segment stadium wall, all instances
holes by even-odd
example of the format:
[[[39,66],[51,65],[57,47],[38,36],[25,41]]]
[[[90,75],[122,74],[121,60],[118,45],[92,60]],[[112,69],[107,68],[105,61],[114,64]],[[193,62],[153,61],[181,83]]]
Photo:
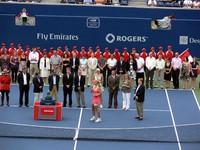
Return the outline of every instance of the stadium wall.
[[[200,23],[200,19],[199,10],[189,9],[176,9],[154,8],[141,8],[123,7],[101,6],[90,6],[68,5],[53,5],[31,4],[24,4],[0,3],[0,42],[5,42],[7,46],[13,41],[16,45],[20,43],[24,45],[37,46],[48,49],[51,47],[57,48],[59,46],[63,46],[68,45],[70,48],[75,45],[77,45],[79,49],[82,46],[88,47],[90,46],[94,47],[99,46],[102,48],[108,47],[112,53],[116,47],[122,52],[123,47],[127,47],[129,50],[134,47],[139,51],[145,46],[149,52],[150,47],[154,46],[157,52],[158,46],[163,46],[165,51],[168,45],[172,45],[174,51],[182,52],[189,47],[191,55],[200,58],[200,29],[199,31]],[[151,19],[160,19],[170,14],[174,14],[176,19],[172,21],[172,30],[151,30]],[[35,26],[17,26],[15,23],[15,18],[21,11],[25,7],[30,17],[35,17]]]

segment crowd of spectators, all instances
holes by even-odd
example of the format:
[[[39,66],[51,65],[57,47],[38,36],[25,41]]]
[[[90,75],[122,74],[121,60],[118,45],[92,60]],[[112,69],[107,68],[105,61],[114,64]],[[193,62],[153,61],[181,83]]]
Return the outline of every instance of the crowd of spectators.
[[[159,86],[159,88],[169,88],[171,79],[173,79],[174,88],[179,88],[179,83],[180,77],[184,82],[183,88],[186,89],[188,88],[188,82],[191,77],[192,80],[192,89],[194,89],[196,85],[196,79],[197,75],[198,65],[196,58],[194,58],[193,62],[189,62],[187,57],[182,63],[177,52],[176,53],[172,52],[172,47],[168,45],[167,51],[163,51],[163,47],[161,45],[158,49],[158,52],[155,52],[155,48],[151,46],[149,54],[146,52],[146,48],[142,48],[141,51],[134,48],[130,51],[125,46],[121,53],[117,48],[112,53],[107,46],[103,52],[98,45],[95,50],[90,46],[87,51],[83,45],[79,51],[77,46],[75,46],[70,50],[68,46],[65,46],[64,50],[60,46],[55,49],[52,46],[49,51],[46,49],[41,50],[40,47],[35,47],[31,48],[27,45],[24,50],[21,44],[18,44],[18,48],[15,48],[14,42],[9,45],[11,46],[6,48],[5,43],[2,43],[2,47],[0,50],[0,64],[2,72],[5,69],[10,70],[11,74],[12,83],[17,83],[17,76],[18,72],[21,72],[23,68],[28,68],[28,72],[32,75],[32,78],[34,78],[35,73],[39,71],[44,81],[44,84],[48,84],[46,80],[49,75],[51,70],[54,70],[61,78],[66,72],[67,68],[69,68],[73,76],[77,74],[78,69],[82,69],[82,73],[86,78],[85,86],[92,86],[93,77],[98,67],[103,77],[102,85],[105,87],[107,86],[107,80],[112,70],[115,70],[118,75],[123,77],[124,74],[128,73],[132,81],[136,81],[137,86],[137,78],[143,78],[146,74],[146,88],[154,88]],[[32,81],[30,79],[30,84]]]
[[[157,7],[155,6],[162,7],[176,7],[191,8],[200,8],[200,4],[199,0],[148,0],[147,4],[148,6],[152,6]]]

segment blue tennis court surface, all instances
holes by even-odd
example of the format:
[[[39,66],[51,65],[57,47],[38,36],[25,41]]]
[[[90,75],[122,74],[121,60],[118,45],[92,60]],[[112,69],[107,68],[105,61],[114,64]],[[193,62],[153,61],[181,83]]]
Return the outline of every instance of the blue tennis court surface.
[[[122,96],[120,91],[118,97],[119,106],[117,110],[111,109],[107,109],[108,95],[107,89],[106,88],[103,94],[103,103],[104,109],[101,110],[102,123],[93,123],[89,121],[91,114],[90,104],[92,95],[87,87],[85,93],[87,109],[77,109],[76,106],[75,94],[73,92],[73,108],[63,108],[63,121],[33,121],[33,107],[25,108],[27,107],[18,108],[18,86],[12,84],[10,95],[11,99],[9,108],[5,106],[0,108],[0,150],[27,150],[25,149],[33,150],[37,149],[38,150],[46,149],[51,150],[65,150],[88,150],[92,149],[101,150],[109,150],[111,149],[120,150],[124,149],[129,150],[135,149],[136,150],[200,150],[200,109],[192,90],[146,90],[146,96],[144,108],[144,121],[138,121],[135,119],[136,113],[135,105],[133,100],[131,100],[131,109],[128,111],[121,110]],[[32,86],[30,92],[30,106],[33,106],[33,99]],[[62,88],[60,86],[59,101],[62,101]],[[47,91],[47,85],[43,91]],[[77,140],[72,139],[77,136]]]

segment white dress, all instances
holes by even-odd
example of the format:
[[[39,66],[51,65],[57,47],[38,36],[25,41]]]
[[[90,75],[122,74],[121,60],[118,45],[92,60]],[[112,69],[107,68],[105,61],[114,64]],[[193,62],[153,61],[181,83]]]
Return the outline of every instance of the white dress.
[[[46,68],[45,65],[44,56],[42,59],[41,57],[40,63],[41,77],[48,77],[49,75],[50,66],[50,62],[49,58],[46,58]]]

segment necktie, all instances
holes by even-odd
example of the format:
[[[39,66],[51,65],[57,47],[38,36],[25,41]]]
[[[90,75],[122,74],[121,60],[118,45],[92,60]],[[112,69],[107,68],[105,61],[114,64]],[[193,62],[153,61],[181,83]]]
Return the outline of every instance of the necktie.
[[[40,84],[40,79],[38,77],[38,81]]]
[[[46,58],[44,61],[44,67],[46,67]]]

